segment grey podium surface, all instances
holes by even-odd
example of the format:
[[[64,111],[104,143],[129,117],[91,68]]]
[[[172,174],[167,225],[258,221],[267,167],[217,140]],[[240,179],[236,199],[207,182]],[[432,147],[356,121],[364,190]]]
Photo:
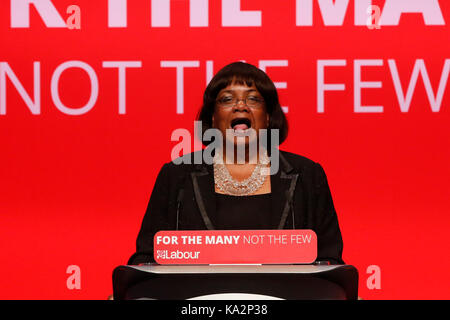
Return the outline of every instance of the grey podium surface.
[[[160,300],[213,299],[232,300],[252,299],[256,300],[271,299],[306,300],[328,299],[339,300],[356,300],[358,295],[358,272],[356,268],[350,265],[168,265],[147,264],[138,266],[124,265],[115,268],[113,274],[113,281],[114,299],[120,300],[129,299],[151,299]]]

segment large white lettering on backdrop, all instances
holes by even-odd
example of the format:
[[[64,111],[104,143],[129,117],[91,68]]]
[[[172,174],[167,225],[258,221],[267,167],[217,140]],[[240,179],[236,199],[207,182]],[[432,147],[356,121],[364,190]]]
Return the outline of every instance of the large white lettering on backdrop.
[[[58,66],[52,75],[50,92],[54,105],[63,113],[69,115],[83,115],[92,109],[96,103],[99,91],[99,87],[97,74],[93,68],[87,63],[80,61],[67,61]],[[0,115],[5,115],[7,110],[7,99],[6,80],[8,77],[32,114],[39,115],[41,112],[41,83],[40,62],[33,62],[34,69],[33,80],[34,84],[33,97],[32,99],[10,66],[7,62],[0,62]],[[82,108],[72,108],[64,104],[60,97],[58,88],[60,78],[63,72],[70,68],[78,68],[86,72],[90,79],[91,89],[89,100]],[[126,68],[142,68],[142,61],[106,61],[101,65],[105,68],[118,68],[118,101],[119,114],[126,114]]]
[[[432,112],[440,112],[444,94],[446,89],[450,70],[450,59],[445,59],[437,90],[433,89],[425,64],[424,59],[417,59],[414,65],[411,77],[405,95],[401,83],[395,59],[389,59],[388,64],[392,80],[396,93],[400,111],[404,113],[409,111],[409,109],[419,76],[421,75]],[[385,62],[381,59],[356,59],[353,64],[354,110],[355,113],[384,113],[384,106],[365,106],[361,105],[362,98],[361,97],[363,88],[370,89],[382,89],[382,82],[376,81],[372,82],[362,81],[361,70],[363,66],[370,67],[381,67]],[[345,91],[346,87],[344,83],[335,83],[331,84],[325,82],[325,67],[347,67],[347,60],[343,59],[335,60],[317,60],[317,113],[325,113],[325,91]]]
[[[382,89],[384,84],[380,81],[363,81],[363,67],[380,68],[386,65],[395,90],[399,111],[403,113],[409,112],[418,81],[420,77],[424,86],[428,99],[431,112],[440,112],[447,87],[450,70],[450,59],[443,59],[443,65],[439,79],[431,80],[424,59],[417,59],[411,68],[412,72],[408,81],[403,80],[406,75],[401,76],[398,71],[396,59],[357,59],[353,60],[353,90],[347,87],[347,83],[330,83],[326,81],[326,69],[331,68],[346,68],[348,63],[346,59],[335,59],[331,60],[317,60],[317,85],[316,89],[317,99],[317,113],[324,113],[326,109],[325,104],[325,98],[327,91],[330,96],[333,91],[353,91],[353,113],[383,113],[385,107],[381,105],[373,106],[362,105],[362,97],[363,89]],[[58,66],[52,74],[50,86],[51,96],[54,104],[58,110],[65,114],[74,116],[84,114],[91,110],[96,103],[99,93],[99,86],[97,74],[101,69],[97,71],[87,63],[80,61],[67,61]],[[0,115],[6,115],[7,109],[7,80],[8,78],[32,114],[37,115],[41,114],[41,62],[33,63],[33,88],[26,90],[8,62],[0,61]],[[89,76],[91,88],[88,101],[82,108],[73,108],[64,104],[58,92],[58,85],[61,74],[69,68],[78,68],[84,71]],[[196,60],[160,61],[161,68],[176,68],[173,94],[176,96],[176,113],[184,114],[184,97],[185,68],[196,70],[202,61]],[[116,68],[118,72],[118,114],[126,114],[126,90],[127,68],[142,68],[142,61],[103,61],[102,68]],[[288,60],[259,60],[259,67],[288,67]],[[212,74],[213,60],[207,60],[206,81],[210,80]],[[277,89],[287,89],[287,82],[276,82]],[[402,82],[407,83],[406,90],[402,86]],[[431,83],[437,83],[434,87]],[[32,92],[31,96],[28,92]]]
[[[409,13],[418,13],[422,14],[425,25],[445,25],[440,5],[438,0],[386,0],[379,23],[382,26],[398,26],[402,14]],[[66,24],[51,0],[11,0],[11,28],[30,28],[30,7],[32,4],[48,28],[67,28]],[[241,10],[241,3],[246,0],[222,0],[222,27],[261,27],[263,23],[263,14],[271,14],[256,10]],[[350,0],[317,0],[322,18],[325,26],[343,26],[344,19],[347,14]],[[171,0],[149,0],[151,4],[151,10],[149,16],[151,27],[170,27]],[[189,0],[189,7],[190,27],[209,27],[209,0]],[[108,0],[108,28],[122,28],[127,27],[127,0]],[[313,0],[295,0],[295,26],[313,26]],[[367,16],[367,10],[372,4],[372,0],[354,0],[354,26],[366,26]],[[286,12],[286,16],[290,16],[290,12]]]

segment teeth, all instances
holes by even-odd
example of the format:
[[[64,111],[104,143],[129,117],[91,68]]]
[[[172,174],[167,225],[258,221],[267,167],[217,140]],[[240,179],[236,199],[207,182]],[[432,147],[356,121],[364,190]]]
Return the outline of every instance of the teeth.
[[[238,130],[233,130],[234,135],[239,136],[243,136],[247,137],[248,135],[249,129],[241,130],[243,129],[236,129]]]

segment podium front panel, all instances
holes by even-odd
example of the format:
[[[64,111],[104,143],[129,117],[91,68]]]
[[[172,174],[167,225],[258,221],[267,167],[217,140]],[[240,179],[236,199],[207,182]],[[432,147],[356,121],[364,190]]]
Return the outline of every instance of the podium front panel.
[[[355,267],[348,265],[328,265],[323,266],[309,265],[204,265],[187,266],[175,265],[167,266],[151,264],[135,266],[119,266],[114,270],[113,277],[114,299],[142,299],[175,300],[220,298],[225,300],[231,297],[258,297],[262,299],[310,300],[317,299],[331,299],[336,300],[357,299],[358,283],[358,273]]]

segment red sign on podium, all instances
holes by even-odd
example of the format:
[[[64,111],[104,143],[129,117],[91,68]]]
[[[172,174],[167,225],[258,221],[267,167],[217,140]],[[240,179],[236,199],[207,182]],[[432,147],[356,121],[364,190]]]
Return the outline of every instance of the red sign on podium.
[[[156,262],[160,264],[291,264],[295,263],[302,264],[313,263],[317,257],[317,237],[314,231],[310,230],[226,230],[208,231],[203,230],[199,231],[159,231],[154,238],[154,257]]]

